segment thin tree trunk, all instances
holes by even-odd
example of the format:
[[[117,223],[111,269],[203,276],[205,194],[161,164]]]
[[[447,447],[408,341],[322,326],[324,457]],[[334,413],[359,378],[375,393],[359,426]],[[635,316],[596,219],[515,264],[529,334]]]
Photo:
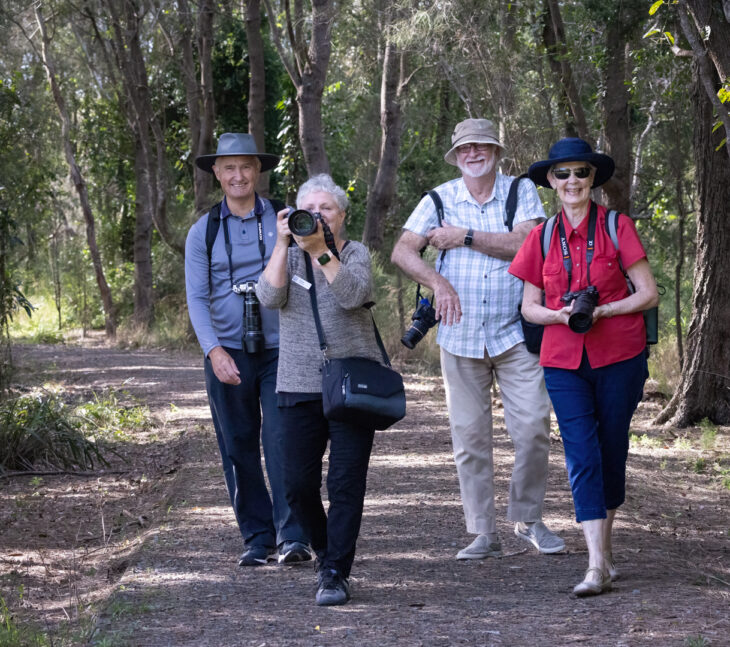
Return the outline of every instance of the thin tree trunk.
[[[606,198],[606,205],[623,213],[630,214],[630,177],[632,166],[632,146],[629,119],[629,94],[626,82],[627,74],[627,30],[622,23],[620,9],[616,18],[609,23],[606,32],[606,56],[605,75],[606,89],[604,99],[605,125],[604,131],[608,152],[614,160],[616,167],[612,178],[602,186],[602,190]]]
[[[299,111],[299,137],[306,168],[310,176],[319,173],[330,173],[330,168],[325,147],[321,112],[323,92],[331,53],[331,31],[335,13],[335,0],[311,0],[311,19],[304,21],[302,0],[294,0],[294,11],[292,17],[289,0],[285,0],[286,30],[289,45],[288,49],[282,41],[282,30],[277,23],[277,15],[270,0],[264,0],[274,42],[281,59],[296,89],[296,98]],[[305,22],[311,23],[311,38],[308,45],[301,31]]]
[[[248,123],[249,132],[254,138],[258,151],[265,151],[265,122],[266,92],[264,57],[264,44],[261,32],[261,13],[260,0],[245,0],[244,9],[249,65],[249,82]],[[260,174],[256,189],[261,195],[269,196],[270,175],[268,171]]]
[[[141,144],[136,142],[136,162],[135,167],[136,183],[134,249],[134,305],[133,320],[136,326],[143,328],[147,327],[152,321],[154,299],[153,294],[152,241],[152,222],[150,210],[145,206],[151,202],[150,188],[144,168],[143,154]]]
[[[110,289],[105,277],[100,253],[97,245],[95,231],[95,220],[88,196],[87,186],[82,173],[76,161],[71,140],[71,123],[65,101],[56,78],[54,62],[49,49],[50,43],[40,5],[35,5],[35,15],[41,36],[41,49],[42,59],[61,120],[62,126],[62,138],[65,156],[70,172],[72,182],[77,192],[86,225],[87,242],[105,315],[105,330],[108,337],[114,338],[116,334],[116,310]]]
[[[578,90],[573,79],[572,69],[567,54],[565,30],[557,0],[545,0],[545,20],[543,35],[551,67],[559,80],[562,91],[561,96],[561,105],[564,111],[565,131],[567,136],[579,136],[593,145],[593,142],[588,133],[587,122]]]
[[[396,189],[402,126],[401,95],[405,78],[405,64],[404,55],[389,38],[385,46],[381,87],[381,144],[379,164],[374,184],[368,196],[366,218],[362,241],[373,250],[382,248],[384,233],[384,224],[392,204]]]

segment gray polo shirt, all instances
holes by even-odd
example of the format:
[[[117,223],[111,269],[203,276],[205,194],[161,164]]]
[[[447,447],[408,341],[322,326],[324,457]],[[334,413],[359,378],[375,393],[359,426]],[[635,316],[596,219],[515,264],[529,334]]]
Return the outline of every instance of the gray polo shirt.
[[[243,327],[243,296],[232,292],[228,256],[225,248],[224,227],[228,226],[231,245],[231,267],[233,282],[257,281],[262,271],[262,264],[256,214],[261,214],[263,241],[265,248],[263,263],[268,262],[276,242],[276,215],[269,200],[257,196],[254,209],[243,218],[232,215],[224,198],[221,208],[221,222],[212,250],[210,273],[205,238],[209,213],[204,215],[190,228],[186,241],[185,256],[185,276],[187,301],[190,318],[201,348],[206,356],[215,345],[241,350]],[[266,349],[277,348],[279,344],[279,330],[278,311],[260,307]]]

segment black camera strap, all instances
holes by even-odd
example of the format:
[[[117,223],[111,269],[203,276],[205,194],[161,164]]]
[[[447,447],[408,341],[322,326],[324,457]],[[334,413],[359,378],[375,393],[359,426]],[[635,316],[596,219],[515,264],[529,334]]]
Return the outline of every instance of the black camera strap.
[[[595,235],[597,219],[597,208],[596,203],[592,201],[590,206],[586,252],[586,268],[588,285],[591,285],[590,274],[590,265],[593,259],[595,244]],[[572,288],[572,260],[563,221],[563,214],[561,210],[557,217],[560,244],[563,261],[568,277],[568,286],[567,291],[570,292]]]
[[[307,279],[311,286],[309,291],[314,320],[317,331],[320,346],[325,362],[328,360],[327,355],[327,346],[322,326],[317,303],[315,280],[311,259],[308,253],[303,251],[306,270]],[[380,350],[384,365],[391,367],[391,363],[388,356],[371,310],[370,309],[375,303],[371,302],[362,306],[370,312],[376,342]]]
[[[262,215],[261,211],[255,212],[257,223],[258,246],[261,258],[261,271],[263,272],[265,268],[265,258],[266,250],[264,238]],[[226,254],[228,258],[229,272],[229,279],[232,287],[233,285],[232,262],[232,245],[230,240],[230,236],[228,222],[228,218],[223,218],[223,229]],[[258,200],[255,206],[259,206]]]

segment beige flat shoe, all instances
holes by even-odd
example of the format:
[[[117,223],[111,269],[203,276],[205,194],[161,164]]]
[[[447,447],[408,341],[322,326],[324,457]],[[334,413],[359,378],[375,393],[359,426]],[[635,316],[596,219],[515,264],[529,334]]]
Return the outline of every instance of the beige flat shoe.
[[[612,583],[620,578],[620,573],[616,566],[614,561],[612,555],[608,555],[605,561],[605,567]]]
[[[578,597],[585,597],[599,595],[606,591],[611,589],[611,580],[608,573],[596,567],[589,567],[585,573],[584,580],[573,588],[573,593]],[[589,578],[592,571],[599,575],[599,582]]]

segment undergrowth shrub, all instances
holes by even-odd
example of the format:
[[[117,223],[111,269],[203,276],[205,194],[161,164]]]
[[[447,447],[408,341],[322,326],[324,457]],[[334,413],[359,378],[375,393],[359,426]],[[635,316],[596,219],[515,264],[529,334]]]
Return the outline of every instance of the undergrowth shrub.
[[[9,399],[0,404],[0,472],[14,470],[28,470],[41,467],[69,470],[83,470],[92,469],[96,463],[109,466],[93,438],[85,432],[83,423],[57,395],[48,393],[39,393]]]

